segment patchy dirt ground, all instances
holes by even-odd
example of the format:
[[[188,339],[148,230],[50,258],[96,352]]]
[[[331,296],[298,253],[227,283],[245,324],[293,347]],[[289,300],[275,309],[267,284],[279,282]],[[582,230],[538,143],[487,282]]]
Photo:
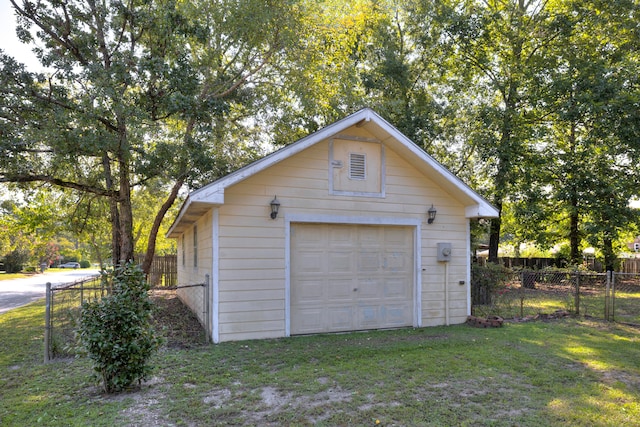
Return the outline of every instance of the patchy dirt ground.
[[[170,348],[191,348],[207,344],[204,330],[194,314],[180,301],[174,290],[153,290],[151,297],[156,307],[154,314],[154,323],[157,330],[161,331],[166,340],[165,347]],[[132,399],[132,405],[122,413],[123,422],[129,426],[154,427],[165,426],[169,427],[176,425],[169,422],[160,411],[158,403],[167,397],[162,390],[165,385],[164,378],[155,376],[142,384],[139,390],[107,396],[98,391],[97,399],[111,400]]]
[[[180,300],[177,296],[175,290],[154,290],[151,297],[156,306],[156,310],[154,314],[154,322],[156,327],[165,337],[167,341],[165,345],[170,348],[189,348],[201,345],[206,344],[206,337],[204,329],[195,316]]]

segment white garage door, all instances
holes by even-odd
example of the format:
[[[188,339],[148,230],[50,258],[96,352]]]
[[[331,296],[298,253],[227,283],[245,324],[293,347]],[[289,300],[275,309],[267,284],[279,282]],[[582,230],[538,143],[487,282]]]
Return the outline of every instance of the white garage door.
[[[343,224],[291,224],[291,334],[300,334],[387,328],[413,325],[413,300],[414,278],[413,229],[409,227],[393,226],[376,226]]]

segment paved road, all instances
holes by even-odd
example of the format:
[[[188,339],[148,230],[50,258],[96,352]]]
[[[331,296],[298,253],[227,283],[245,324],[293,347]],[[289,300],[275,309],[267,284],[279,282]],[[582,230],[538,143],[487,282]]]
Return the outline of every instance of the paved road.
[[[100,270],[94,269],[75,269],[73,270],[54,272],[47,272],[26,278],[0,281],[0,314],[12,309],[22,306],[41,298],[45,298],[46,288],[46,283],[51,282],[53,286],[69,283],[91,276],[98,275]]]

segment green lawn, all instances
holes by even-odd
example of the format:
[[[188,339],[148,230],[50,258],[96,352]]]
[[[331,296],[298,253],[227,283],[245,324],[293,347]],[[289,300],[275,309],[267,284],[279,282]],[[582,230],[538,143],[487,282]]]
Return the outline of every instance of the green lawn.
[[[478,305],[474,307],[474,315],[481,317],[496,315],[509,319],[552,313],[557,310],[564,310],[574,314],[576,310],[576,300],[571,289],[566,289],[560,292],[547,292],[540,290],[527,290],[517,287],[494,297],[492,304],[488,305]],[[616,290],[615,297],[610,299],[610,309],[615,320],[622,323],[640,324],[640,290],[635,286],[631,288]],[[581,316],[605,319],[605,296],[604,287],[595,292],[584,292],[579,298],[579,310]]]
[[[137,425],[142,426],[260,425],[451,426],[640,426],[640,330],[627,326],[575,319],[548,322],[508,323],[501,329],[477,329],[462,325],[458,326],[302,337],[272,340],[236,342],[187,349],[167,348],[154,358],[155,375],[137,391],[105,397],[92,380],[89,363],[79,359],[42,364],[43,303],[37,303],[0,315],[0,425],[91,426]]]
[[[28,275],[23,273],[13,273],[9,274],[3,271],[1,272],[0,273],[0,281],[5,280],[9,280],[23,278],[28,277]]]

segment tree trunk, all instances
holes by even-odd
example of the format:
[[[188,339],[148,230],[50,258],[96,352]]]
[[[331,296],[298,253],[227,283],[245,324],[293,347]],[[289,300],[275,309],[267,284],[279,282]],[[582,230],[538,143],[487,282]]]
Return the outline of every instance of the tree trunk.
[[[155,217],[153,225],[149,235],[148,244],[142,268],[143,272],[148,275],[154,258],[157,234],[163,219],[166,213],[176,200],[178,193],[184,182],[183,177],[182,179],[177,180],[172,189],[170,194]]]
[[[499,217],[491,219],[490,227],[489,246],[488,262],[498,263],[498,253],[500,236],[501,228],[501,220],[502,202],[495,199],[494,204],[498,211]]]
[[[117,154],[119,183],[119,201],[120,225],[119,229],[120,237],[120,251],[119,264],[122,264],[134,261],[133,215],[131,199],[130,150],[128,139],[126,120],[121,113],[117,116],[119,140],[119,146]]]
[[[119,202],[120,212],[120,264],[134,261],[133,228],[133,217],[131,199],[130,179],[129,172],[129,166],[124,158],[120,164],[120,183],[119,194],[120,198]]]
[[[580,252],[580,242],[579,223],[580,219],[579,212],[579,199],[578,192],[575,186],[576,172],[572,171],[572,176],[570,178],[570,189],[571,193],[570,198],[570,227],[569,231],[570,251],[570,263],[577,266],[582,260],[582,256]],[[569,147],[572,157],[575,158],[576,154],[576,122],[572,121],[570,129],[569,140]]]
[[[117,266],[121,258],[120,253],[120,217],[118,207],[118,201],[114,195],[109,200],[111,231],[112,261],[112,265]],[[114,186],[109,155],[105,152],[102,157],[102,161],[105,178],[105,183],[107,191],[112,191]]]
[[[579,264],[582,260],[582,256],[579,247],[580,243],[579,226],[579,217],[577,207],[577,198],[572,197],[571,203],[570,226],[569,234],[570,246],[570,264],[575,265]]]
[[[604,259],[605,267],[606,271],[614,271],[615,268],[616,256],[613,250],[613,245],[612,240],[606,232],[603,242],[603,247]]]

